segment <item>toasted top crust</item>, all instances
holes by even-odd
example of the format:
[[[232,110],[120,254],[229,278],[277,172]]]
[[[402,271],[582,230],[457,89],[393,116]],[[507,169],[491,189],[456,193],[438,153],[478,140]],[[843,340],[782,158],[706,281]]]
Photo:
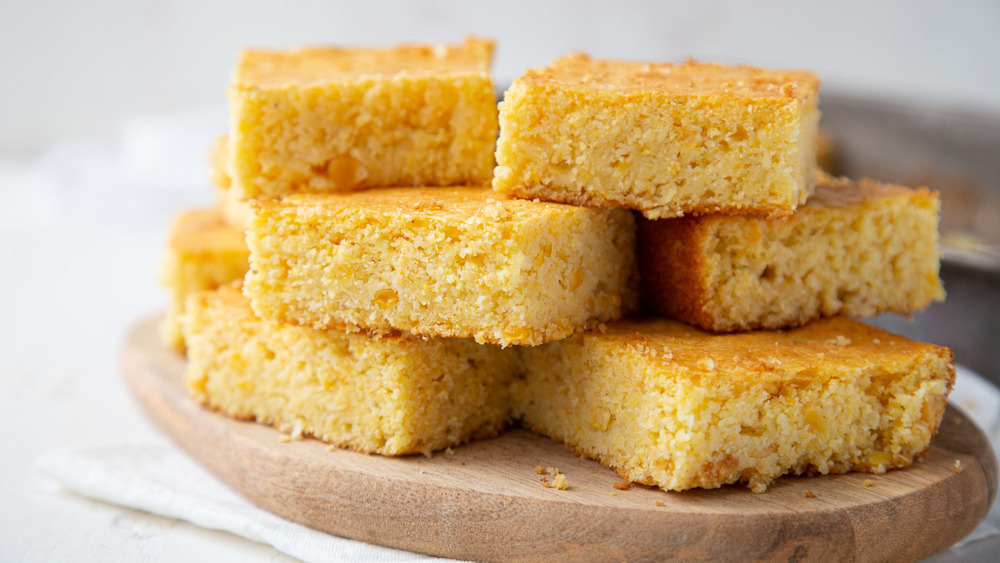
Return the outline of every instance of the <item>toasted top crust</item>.
[[[488,74],[494,47],[493,40],[470,37],[458,45],[409,44],[386,48],[354,48],[308,47],[289,50],[242,50],[232,81],[234,86],[253,87],[279,87],[291,84],[299,86],[372,77],[383,77],[404,74],[415,76],[450,74]]]
[[[818,172],[815,192],[805,205],[814,206],[839,207],[850,207],[864,202],[910,195],[914,197],[931,200],[938,200],[938,194],[923,187],[914,190],[910,188],[898,185],[882,183],[866,178],[854,180],[844,177],[834,177]]]
[[[176,250],[191,253],[205,253],[238,249],[245,249],[244,233],[240,230],[234,228],[225,221],[220,211],[216,208],[186,211],[175,218],[170,234],[169,243],[170,247]]]
[[[581,90],[658,91],[689,95],[716,95],[806,99],[816,95],[820,82],[816,75],[807,71],[771,70],[748,66],[734,66],[688,60],[682,63],[653,63],[591,58],[587,54],[577,53],[561,57],[548,66],[531,70],[514,82],[555,85]]]
[[[589,332],[583,337],[630,347],[654,361],[668,361],[672,365],[686,366],[694,371],[704,371],[733,376],[763,377],[766,372],[800,372],[807,369],[811,377],[825,377],[823,371],[816,371],[818,366],[827,365],[848,368],[873,364],[873,358],[886,367],[897,362],[905,362],[915,354],[931,354],[952,362],[952,352],[946,348],[910,340],[845,317],[833,317],[814,321],[802,327],[786,330],[767,330],[728,334],[709,333],[679,322],[665,319],[639,319],[609,323],[604,333]]]
[[[416,188],[412,187],[392,188],[379,188],[354,192],[321,194],[295,194],[280,200],[256,200],[251,203],[255,211],[295,207],[300,209],[307,208],[337,213],[345,210],[373,214],[410,215],[447,220],[464,220],[470,216],[481,215],[497,220],[514,220],[531,218],[555,213],[598,212],[602,210],[583,208],[565,204],[517,199],[509,199],[487,187],[473,186],[454,187]]]

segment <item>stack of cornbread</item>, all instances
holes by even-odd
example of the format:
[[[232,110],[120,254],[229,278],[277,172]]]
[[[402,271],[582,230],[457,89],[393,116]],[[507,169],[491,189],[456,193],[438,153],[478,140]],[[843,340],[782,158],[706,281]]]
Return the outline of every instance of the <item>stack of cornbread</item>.
[[[827,177],[814,169],[819,81],[812,74],[700,63],[646,64],[568,56],[515,80],[497,110],[489,72],[492,42],[469,38],[461,45],[355,49],[316,48],[242,54],[230,87],[231,131],[212,154],[219,206],[186,214],[174,224],[163,279],[173,293],[163,337],[188,355],[187,382],[196,400],[221,411],[361,451],[392,455],[430,452],[496,433],[515,420],[607,465],[627,480],[674,490],[745,482],[758,493],[781,474],[881,471],[910,464],[929,448],[955,375],[949,350],[907,340],[844,317],[915,311],[942,297],[937,249],[938,198],[928,191]]]

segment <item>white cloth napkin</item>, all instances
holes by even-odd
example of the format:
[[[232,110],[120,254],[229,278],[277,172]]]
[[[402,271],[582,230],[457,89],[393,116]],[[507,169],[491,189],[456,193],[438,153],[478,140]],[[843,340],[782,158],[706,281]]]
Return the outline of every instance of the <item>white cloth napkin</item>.
[[[193,461],[177,447],[169,446],[129,446],[94,448],[69,448],[48,452],[35,461],[35,469],[83,496],[189,522],[206,528],[227,531],[251,540],[269,544],[281,552],[305,561],[359,560],[374,561],[398,561],[429,560],[433,557],[376,546],[327,534],[288,521],[256,507],[238,495]],[[956,386],[950,399],[951,403],[961,408],[989,434],[995,451],[1000,451],[1000,390],[980,376],[960,366]],[[995,504],[988,518],[973,532],[955,547],[935,557],[936,561],[966,560],[972,554],[1000,551],[1000,504]]]
[[[315,562],[353,560],[376,561],[441,561],[435,557],[377,546],[324,533],[286,520],[257,507],[231,490],[176,447],[168,446],[126,446],[59,449],[45,453],[34,462],[34,469],[82,496],[159,515],[182,520],[210,529],[227,531],[251,540],[268,544],[288,555],[304,561]]]

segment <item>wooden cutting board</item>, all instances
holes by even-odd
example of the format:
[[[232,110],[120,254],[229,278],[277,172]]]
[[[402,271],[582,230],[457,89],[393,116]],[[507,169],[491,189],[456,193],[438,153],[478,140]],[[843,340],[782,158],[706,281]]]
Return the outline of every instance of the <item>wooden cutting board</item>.
[[[391,458],[333,449],[316,440],[281,442],[279,431],[253,423],[233,420],[192,403],[182,383],[185,359],[162,346],[157,329],[158,317],[139,323],[128,335],[123,354],[125,376],[145,409],[183,448],[234,489],[259,506],[281,516],[333,534],[397,548],[462,559],[581,560],[747,559],[794,560],[915,560],[947,548],[975,528],[987,514],[997,489],[997,465],[986,436],[968,419],[950,406],[928,457],[912,467],[879,475],[862,474],[781,478],[761,495],[740,486],[670,493],[636,484],[624,491],[613,487],[621,479],[596,461],[572,456],[561,444],[520,429],[436,455]],[[545,489],[534,467],[555,466],[568,477],[568,490]]]

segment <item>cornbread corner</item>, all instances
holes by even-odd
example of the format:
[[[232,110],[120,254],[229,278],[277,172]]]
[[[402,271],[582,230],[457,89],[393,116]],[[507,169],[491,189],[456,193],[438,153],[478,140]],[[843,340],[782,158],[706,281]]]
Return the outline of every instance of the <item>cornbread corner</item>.
[[[229,90],[231,121],[230,145],[234,186],[242,200],[301,192],[345,191],[367,187],[487,183],[492,175],[497,123],[496,97],[489,71],[494,44],[489,39],[469,38],[459,45],[404,45],[388,48],[305,48],[283,51],[246,50],[241,54]]]
[[[220,210],[225,221],[230,225],[243,231],[248,230],[251,216],[250,203],[241,199],[241,190],[232,187],[233,179],[230,171],[231,161],[229,157],[229,144],[228,135],[220,135],[214,144],[209,155],[210,179],[214,187],[217,205]]]
[[[341,194],[306,194],[253,202],[254,215],[247,238],[251,266],[243,289],[260,317],[312,327],[384,333],[399,330],[427,337],[471,337],[482,343],[534,345],[561,338],[600,322],[615,320],[636,308],[638,296],[634,258],[634,218],[625,209],[600,209],[505,198],[484,187],[452,188],[388,188]]]
[[[510,421],[508,385],[517,372],[517,352],[462,339],[423,339],[398,335],[373,338],[364,335],[324,331],[257,319],[237,286],[225,286],[214,292],[200,292],[189,297],[183,331],[189,348],[186,382],[195,400],[237,418],[253,419],[291,433],[292,438],[311,436],[335,445],[364,452],[391,455],[427,453],[474,439],[495,436]]]
[[[175,218],[169,230],[166,250],[160,273],[160,282],[169,292],[168,311],[161,327],[161,334],[165,344],[182,351],[185,345],[181,329],[180,320],[187,296],[198,291],[210,290],[243,277],[248,268],[248,251],[242,230],[232,227],[224,220],[220,211],[214,208],[184,211]]]
[[[847,315],[864,318],[888,311],[907,315],[945,297],[939,275],[938,227],[940,202],[937,193],[865,180],[856,181],[820,175],[815,195],[793,215],[777,219],[717,215],[649,221],[639,218],[637,254],[640,266],[643,301],[650,310],[715,332],[796,326],[822,316]]]
[[[649,219],[710,213],[786,215],[805,202],[812,190],[813,172],[816,165],[815,140],[819,123],[818,99],[819,81],[812,73],[695,62],[676,64],[593,59],[582,53],[559,58],[549,66],[532,70],[513,82],[500,105],[500,128],[493,188],[503,194],[583,205],[633,208]]]
[[[514,413],[527,427],[565,442],[569,448],[607,464],[626,480],[671,490],[714,487],[743,481],[758,493],[783,474],[826,474],[853,471],[880,472],[909,465],[924,454],[938,428],[955,375],[951,350],[915,342],[843,317],[819,320],[798,329],[715,335],[669,320],[639,320],[609,324],[605,333],[587,333],[522,351],[525,375],[512,386]]]

